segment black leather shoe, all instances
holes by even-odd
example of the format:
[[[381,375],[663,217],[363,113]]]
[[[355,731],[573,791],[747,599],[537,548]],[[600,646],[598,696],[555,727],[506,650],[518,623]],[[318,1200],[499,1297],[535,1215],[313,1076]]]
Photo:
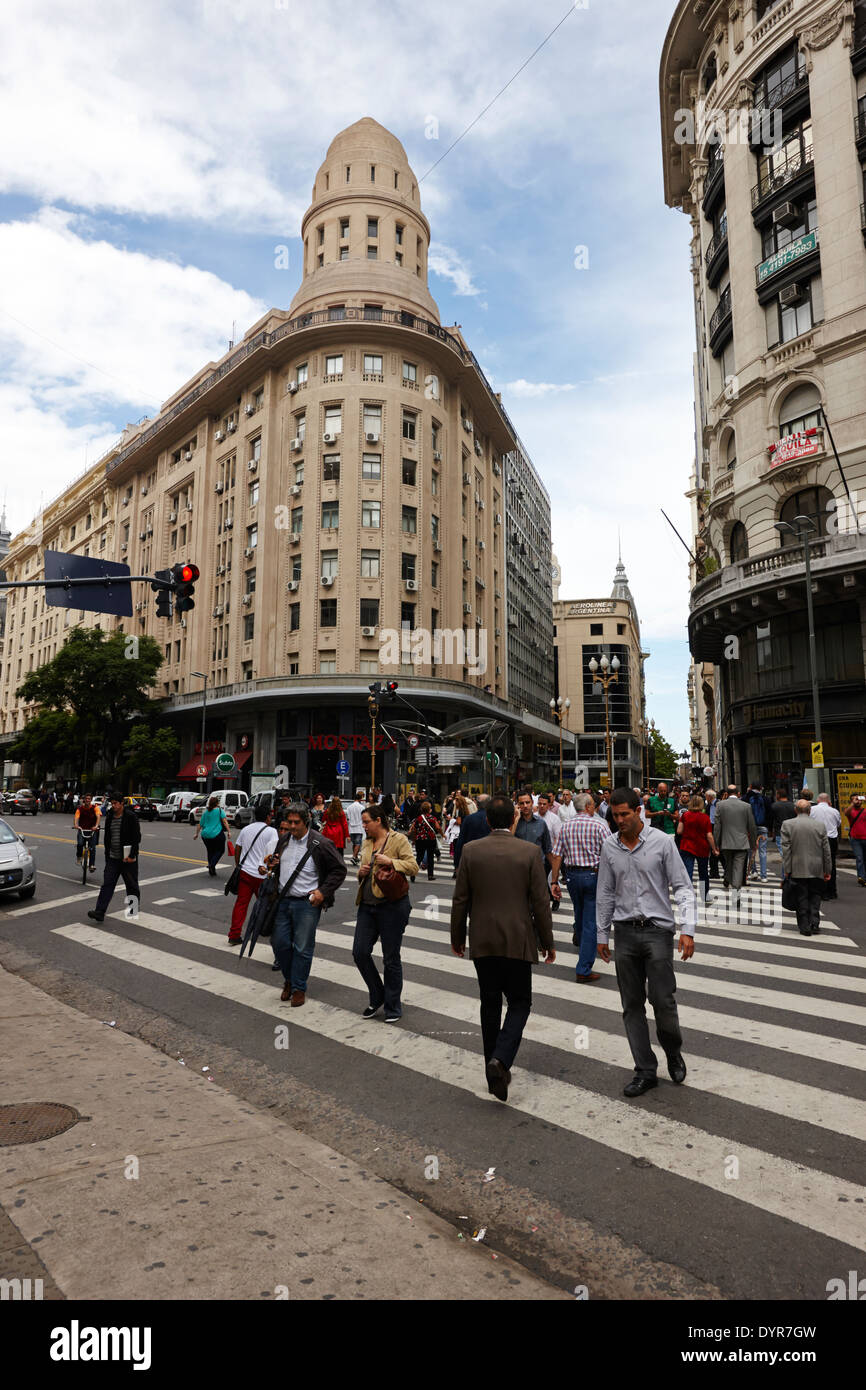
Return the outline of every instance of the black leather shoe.
[[[489,1091],[498,1099],[504,1102],[507,1101],[510,1073],[504,1066],[500,1060],[494,1057],[487,1065],[486,1070]]]
[[[686,1077],[687,1073],[686,1065],[680,1053],[676,1055],[668,1057],[668,1070],[671,1078],[675,1084],[682,1084]]]
[[[635,1077],[632,1081],[625,1086],[623,1092],[625,1096],[632,1098],[641,1096],[651,1089],[657,1087],[658,1082],[656,1077]]]
[[[102,922],[104,919],[104,914],[97,913],[95,910],[90,910],[87,915],[90,918],[98,922]]]

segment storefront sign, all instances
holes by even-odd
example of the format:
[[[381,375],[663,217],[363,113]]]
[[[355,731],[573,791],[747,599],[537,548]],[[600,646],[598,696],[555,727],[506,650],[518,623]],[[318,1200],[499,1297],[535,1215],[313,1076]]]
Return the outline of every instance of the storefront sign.
[[[747,725],[754,723],[779,719],[799,719],[804,717],[806,713],[806,706],[804,702],[798,701],[789,701],[776,704],[758,705],[744,705],[742,709],[742,720]]]
[[[203,746],[200,742],[196,743],[193,750],[195,754],[208,753],[213,753],[217,754],[225,751],[225,745],[223,741],[215,740],[213,741],[206,741]]]
[[[612,601],[595,601],[590,600],[569,604],[567,616],[602,615],[616,612],[616,603]]]
[[[771,456],[770,467],[773,468],[792,461],[814,455],[819,452],[819,442],[817,429],[813,428],[809,430],[796,432],[781,438],[774,444],[769,445],[769,451]]]
[[[356,751],[371,751],[370,736],[357,734],[346,736],[331,734],[309,734],[308,739],[308,751],[345,751],[349,749]],[[376,752],[385,751],[397,747],[396,743],[391,739],[381,734],[376,737]]]
[[[817,231],[813,231],[796,239],[783,249],[759,264],[757,278],[759,286],[783,269],[805,256],[810,254],[817,249],[818,239]]]

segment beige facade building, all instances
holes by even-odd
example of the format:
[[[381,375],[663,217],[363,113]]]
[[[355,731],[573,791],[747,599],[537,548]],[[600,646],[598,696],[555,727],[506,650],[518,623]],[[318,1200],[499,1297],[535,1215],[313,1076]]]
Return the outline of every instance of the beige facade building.
[[[430,230],[402,144],[368,117],[336,136],[317,175],[302,226],[303,278],[288,311],[270,310],[221,361],[209,363],[167,401],[157,417],[129,428],[112,451],[43,512],[32,532],[14,539],[7,563],[10,578],[36,578],[45,547],[127,562],[140,575],[189,560],[201,568],[194,611],[168,622],[155,616],[155,593],[138,585],[130,631],[154,635],[166,652],[157,690],[183,737],[185,758],[194,763],[202,699],[197,670],[208,675],[208,756],[219,745],[244,752],[248,771],[287,765],[293,784],[331,787],[338,756],[351,762],[351,781],[370,775],[366,687],[376,678],[395,679],[432,727],[445,732],[439,766],[446,781],[469,754],[447,751],[447,728],[470,716],[499,722],[500,748],[514,777],[525,774],[555,736],[547,710],[553,684],[549,498],[505,411],[457,327],[444,328],[427,283]],[[24,673],[52,656],[74,616],[47,608],[40,590],[12,592],[0,699],[0,738],[8,739],[29,715],[13,694]],[[396,736],[383,739],[378,775],[392,781],[430,781]]]
[[[610,597],[567,601],[554,598],[554,639],[556,655],[556,697],[571,700],[565,727],[577,734],[576,761],[588,765],[589,784],[597,786],[607,774],[606,717],[603,687],[593,676],[588,664],[591,659],[619,658],[618,680],[609,686],[608,697],[609,728],[613,741],[614,785],[643,786],[646,772],[646,738],[642,723],[645,713],[644,662],[650,653],[642,651],[638,615],[621,558],[617,565]]]
[[[803,532],[810,536],[820,710],[825,762],[838,770],[864,760],[866,699],[866,201],[866,3],[856,0],[681,0],[661,54],[660,88],[666,201],[690,217],[697,342],[695,377],[697,460],[691,491],[696,554],[690,620],[693,736],[724,779],[798,785],[811,762],[816,720],[810,673]]]

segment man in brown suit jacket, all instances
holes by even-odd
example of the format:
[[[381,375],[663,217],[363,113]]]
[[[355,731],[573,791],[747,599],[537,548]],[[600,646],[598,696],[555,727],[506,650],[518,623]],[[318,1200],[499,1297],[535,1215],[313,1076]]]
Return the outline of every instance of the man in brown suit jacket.
[[[469,916],[470,954],[479,980],[483,1045],[489,1091],[502,1101],[507,1100],[510,1072],[531,1008],[531,965],[542,951],[546,963],[553,963],[555,956],[549,895],[544,863],[536,845],[517,839],[509,834],[515,811],[510,797],[496,793],[485,806],[491,833],[485,838],[466,843],[461,857],[452,905],[451,938],[453,953],[464,956]],[[502,1021],[503,994],[508,1004],[503,1025]]]

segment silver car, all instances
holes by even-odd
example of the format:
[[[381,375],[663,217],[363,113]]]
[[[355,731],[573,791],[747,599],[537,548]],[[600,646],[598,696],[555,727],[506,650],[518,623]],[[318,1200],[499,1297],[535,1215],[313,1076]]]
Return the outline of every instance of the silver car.
[[[0,819],[0,895],[16,892],[21,899],[33,898],[36,888],[36,865],[31,851],[25,843],[23,836],[18,834],[7,821]]]

